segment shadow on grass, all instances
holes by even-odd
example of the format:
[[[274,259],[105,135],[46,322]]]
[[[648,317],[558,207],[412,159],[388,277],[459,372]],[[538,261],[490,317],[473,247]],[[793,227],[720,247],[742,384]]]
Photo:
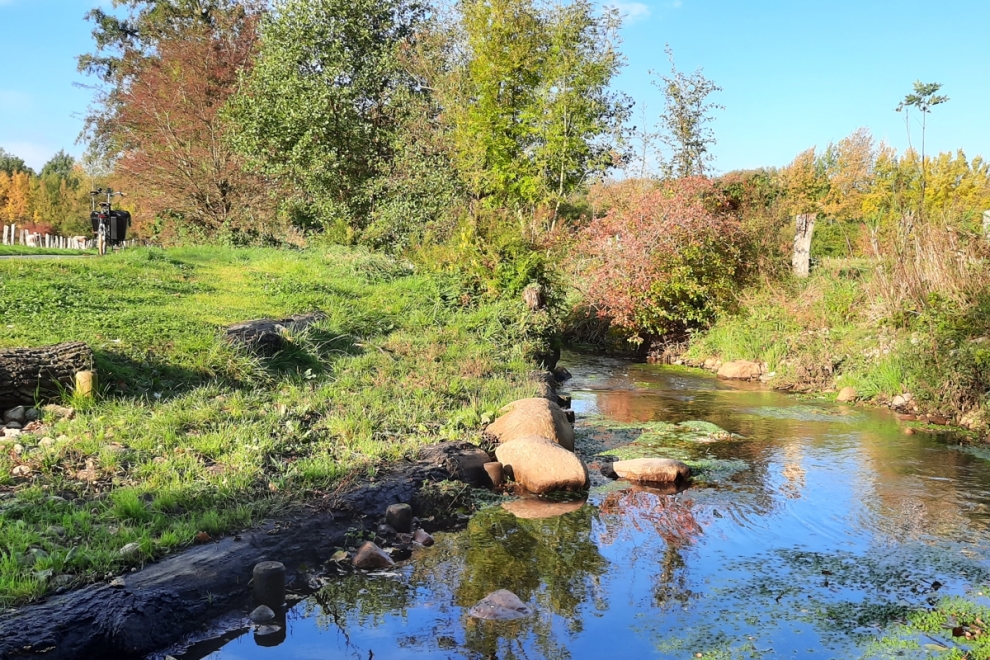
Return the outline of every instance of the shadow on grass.
[[[327,328],[311,327],[304,332],[285,335],[283,348],[270,356],[256,355],[244,346],[230,343],[219,336],[206,355],[200,356],[200,365],[192,366],[171,363],[165,354],[149,354],[142,358],[104,349],[94,349],[95,364],[100,377],[100,390],[103,397],[123,399],[169,400],[204,385],[216,383],[235,389],[256,389],[272,386],[275,382],[298,377],[314,378],[331,370],[340,359],[361,355],[365,351],[357,337]]]

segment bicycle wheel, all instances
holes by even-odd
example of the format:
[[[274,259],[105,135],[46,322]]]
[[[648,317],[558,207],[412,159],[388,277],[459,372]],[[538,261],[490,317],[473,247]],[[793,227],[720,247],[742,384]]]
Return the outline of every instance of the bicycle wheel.
[[[99,228],[97,240],[98,253],[101,255],[105,255],[107,250],[106,224],[101,221]]]

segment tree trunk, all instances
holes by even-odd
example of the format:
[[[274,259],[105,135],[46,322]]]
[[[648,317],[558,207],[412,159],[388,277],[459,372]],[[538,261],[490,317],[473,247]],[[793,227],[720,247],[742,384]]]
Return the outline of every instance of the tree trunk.
[[[795,276],[804,278],[809,276],[810,268],[810,250],[816,214],[802,214],[795,217],[795,232],[792,264]]]
[[[0,411],[19,405],[32,405],[39,400],[58,398],[63,391],[72,390],[76,372],[91,369],[93,364],[93,352],[84,342],[70,342],[46,347],[30,348],[0,349]]]
[[[286,343],[284,333],[287,331],[300,332],[313,324],[326,318],[326,314],[320,311],[297,315],[282,319],[259,319],[239,323],[226,327],[226,337],[229,342],[242,343],[255,353],[266,356],[272,356],[285,347]]]

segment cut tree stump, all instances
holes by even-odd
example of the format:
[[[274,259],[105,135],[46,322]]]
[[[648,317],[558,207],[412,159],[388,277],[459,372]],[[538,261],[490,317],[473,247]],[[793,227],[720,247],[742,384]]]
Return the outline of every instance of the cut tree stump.
[[[225,334],[228,341],[243,344],[255,353],[266,356],[271,356],[286,346],[284,333],[288,331],[293,332],[299,332],[317,322],[328,317],[324,312],[318,311],[305,314],[294,315],[283,319],[260,319],[247,321],[228,326]]]
[[[793,246],[792,265],[795,276],[805,278],[809,276],[810,268],[810,252],[813,233],[817,214],[802,214],[795,216],[795,234]]]
[[[93,364],[93,351],[83,342],[71,342],[51,346],[31,348],[0,349],[0,411],[20,405],[34,405],[36,401],[58,398],[62,392],[72,390],[76,372],[91,369]]]

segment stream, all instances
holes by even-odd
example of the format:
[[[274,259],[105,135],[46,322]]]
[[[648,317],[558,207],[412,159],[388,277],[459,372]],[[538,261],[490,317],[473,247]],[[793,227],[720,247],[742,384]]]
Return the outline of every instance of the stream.
[[[289,610],[283,635],[256,637],[247,626],[174,655],[185,660],[438,658],[507,659],[621,657],[658,658],[793,658],[926,657],[956,646],[951,634],[890,638],[888,626],[948,595],[965,595],[981,603],[990,572],[986,556],[990,517],[990,452],[921,431],[909,435],[891,413],[773,392],[755,384],[722,382],[704,372],[568,353],[562,361],[575,376],[560,388],[573,396],[578,452],[591,466],[593,486],[587,502],[560,502],[517,516],[498,504],[480,510],[461,531],[435,533],[436,546],[419,550],[393,570],[337,577]],[[621,456],[666,456],[688,461],[699,475],[689,489],[677,493],[606,480],[596,469],[603,451]],[[502,623],[468,617],[470,607],[498,588],[511,590],[536,612],[530,616]]]

